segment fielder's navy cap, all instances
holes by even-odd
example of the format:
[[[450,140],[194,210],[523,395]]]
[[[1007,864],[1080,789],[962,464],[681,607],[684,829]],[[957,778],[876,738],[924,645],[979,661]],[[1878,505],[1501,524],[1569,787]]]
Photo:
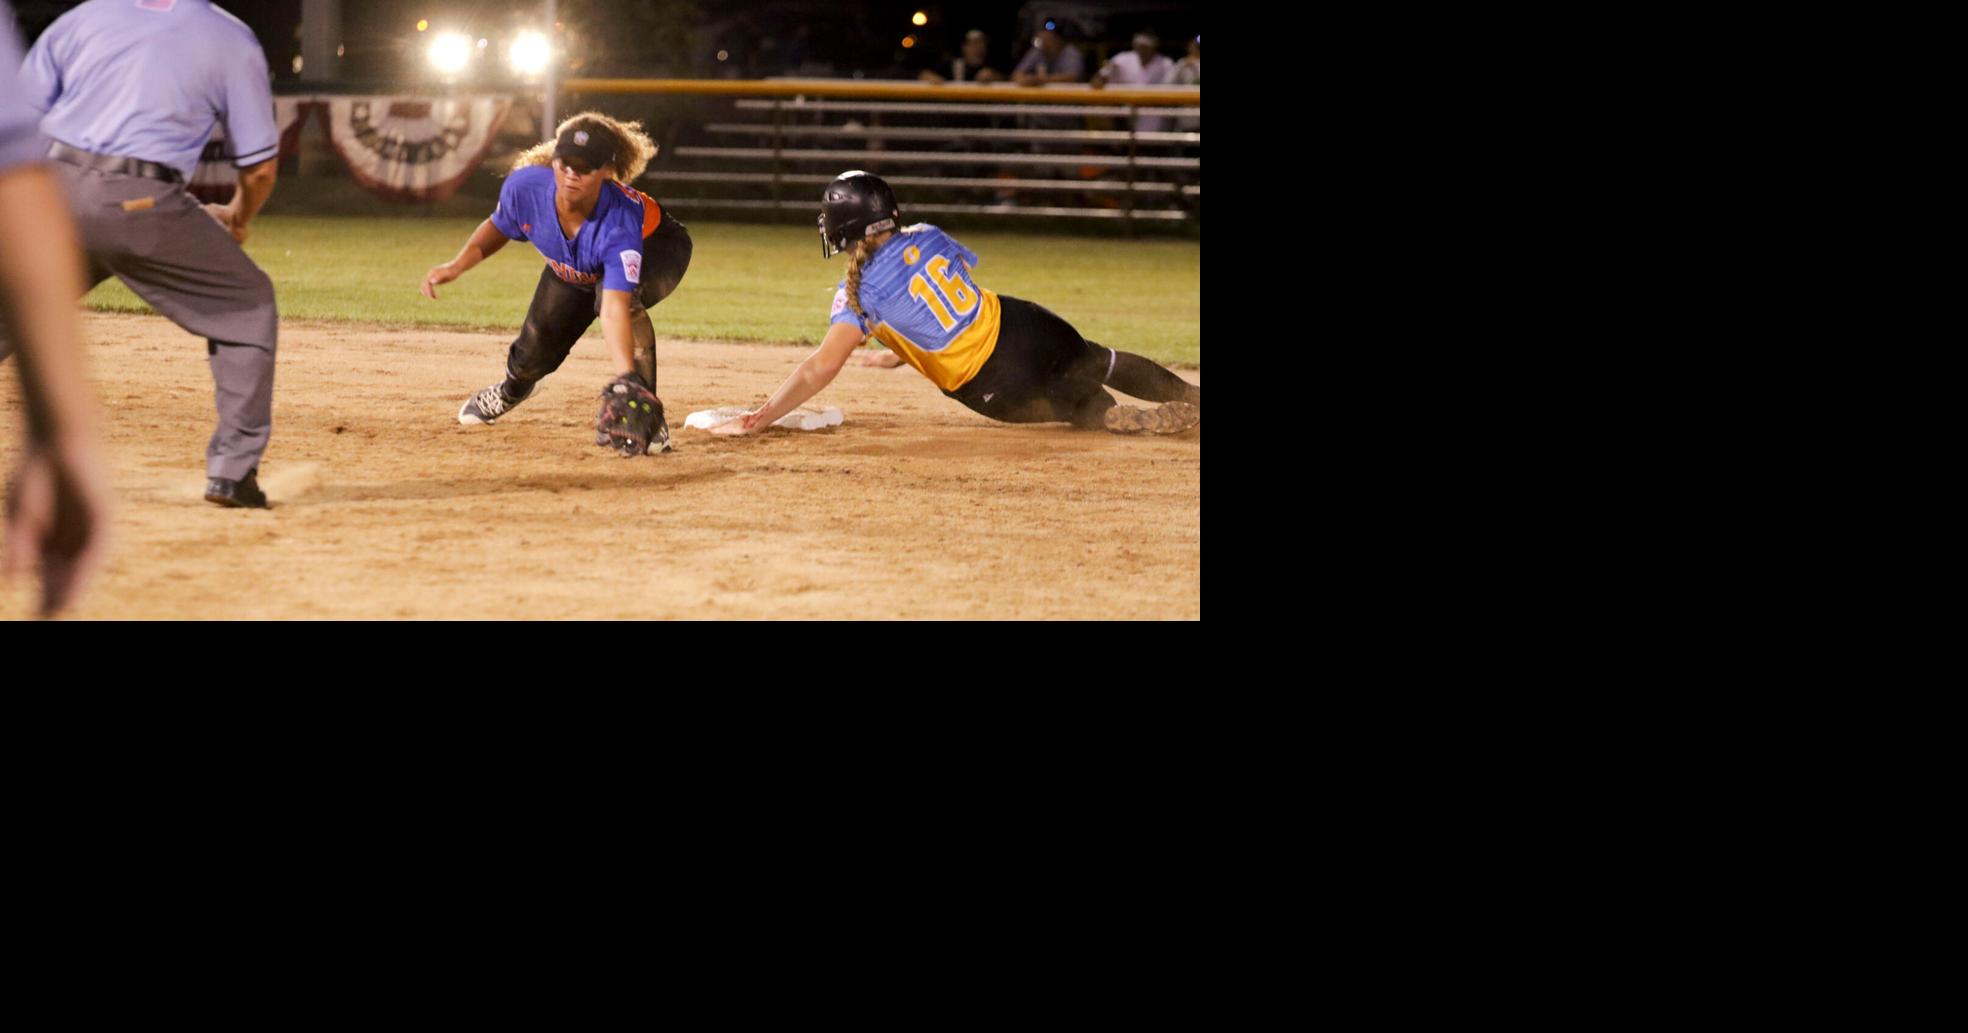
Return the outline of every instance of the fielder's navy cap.
[[[612,163],[619,147],[612,134],[598,128],[589,127],[585,128],[570,128],[559,136],[553,156],[563,159],[573,158],[593,169],[601,168]]]

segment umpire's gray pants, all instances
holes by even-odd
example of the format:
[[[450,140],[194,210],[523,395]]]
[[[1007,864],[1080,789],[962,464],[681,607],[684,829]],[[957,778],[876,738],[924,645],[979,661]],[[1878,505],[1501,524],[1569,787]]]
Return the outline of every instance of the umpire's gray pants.
[[[207,476],[238,480],[257,467],[270,437],[278,317],[271,280],[182,186],[148,178],[90,170],[57,161],[51,164],[63,183],[88,257],[87,286],[92,288],[113,274],[155,309],[189,332],[207,338],[219,423],[207,447]],[[11,352],[11,345],[0,339],[0,360]]]

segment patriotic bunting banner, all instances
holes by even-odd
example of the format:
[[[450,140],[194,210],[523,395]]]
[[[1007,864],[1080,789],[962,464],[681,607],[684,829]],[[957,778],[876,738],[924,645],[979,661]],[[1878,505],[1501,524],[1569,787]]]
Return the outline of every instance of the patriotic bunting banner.
[[[368,190],[388,199],[433,202],[449,198],[484,159],[512,105],[505,97],[470,97],[427,99],[383,96],[322,98],[329,140],[352,174]]]
[[[332,147],[359,184],[381,198],[398,201],[435,202],[450,198],[483,161],[513,105],[509,97],[431,98],[408,96],[279,96],[274,98],[282,158],[297,154],[307,118],[318,112]],[[222,128],[215,128],[189,184],[190,191],[202,201],[228,203],[237,187],[237,170]]]

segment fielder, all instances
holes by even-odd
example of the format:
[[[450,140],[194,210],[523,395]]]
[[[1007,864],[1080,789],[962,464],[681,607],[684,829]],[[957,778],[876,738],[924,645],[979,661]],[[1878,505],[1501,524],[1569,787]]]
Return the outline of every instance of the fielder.
[[[457,413],[460,424],[492,424],[529,396],[541,379],[556,370],[598,315],[618,376],[603,389],[595,442],[630,456],[670,450],[670,436],[656,388],[655,335],[648,311],[674,291],[689,265],[693,245],[683,225],[651,198],[626,185],[642,174],[657,148],[636,122],[624,123],[590,111],[561,122],[555,141],[541,144],[520,155],[503,186],[495,213],[481,224],[455,258],[428,271],[421,293],[435,300],[437,286],[454,281],[512,240],[530,240],[546,261],[523,326],[509,349],[504,379],[469,396]]]
[[[1185,432],[1200,423],[1200,389],[1146,358],[1086,341],[1070,324],[1039,305],[979,288],[971,276],[979,257],[935,226],[922,223],[897,230],[902,217],[891,189],[882,179],[862,171],[841,173],[825,190],[819,224],[825,258],[849,249],[849,268],[834,297],[830,329],[822,342],[761,409],[713,428],[712,434],[743,435],[768,427],[831,383],[855,349],[872,336],[954,398],[983,416],[1010,423],[1060,422],[1122,434]],[[1165,403],[1150,410],[1117,404],[1104,385],[1142,399]]]
[[[90,0],[57,19],[31,48],[17,77],[25,103],[45,115],[40,123],[88,256],[86,291],[114,274],[145,302],[189,332],[206,338],[220,424],[208,442],[206,500],[224,507],[267,507],[256,474],[270,437],[278,318],[272,282],[241,249],[250,224],[275,187],[279,142],[265,57],[251,29],[205,0]],[[240,183],[230,204],[201,206],[184,188],[215,125],[223,122]],[[11,349],[0,341],[0,359]]]

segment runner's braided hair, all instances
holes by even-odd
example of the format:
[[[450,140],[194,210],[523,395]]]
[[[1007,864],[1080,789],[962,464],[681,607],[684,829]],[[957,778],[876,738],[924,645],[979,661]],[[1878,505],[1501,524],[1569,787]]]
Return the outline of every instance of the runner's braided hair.
[[[855,243],[849,254],[849,265],[846,278],[846,288],[847,303],[857,316],[865,320],[866,316],[862,309],[859,296],[864,263],[870,258],[879,246],[873,238],[864,238]]]

